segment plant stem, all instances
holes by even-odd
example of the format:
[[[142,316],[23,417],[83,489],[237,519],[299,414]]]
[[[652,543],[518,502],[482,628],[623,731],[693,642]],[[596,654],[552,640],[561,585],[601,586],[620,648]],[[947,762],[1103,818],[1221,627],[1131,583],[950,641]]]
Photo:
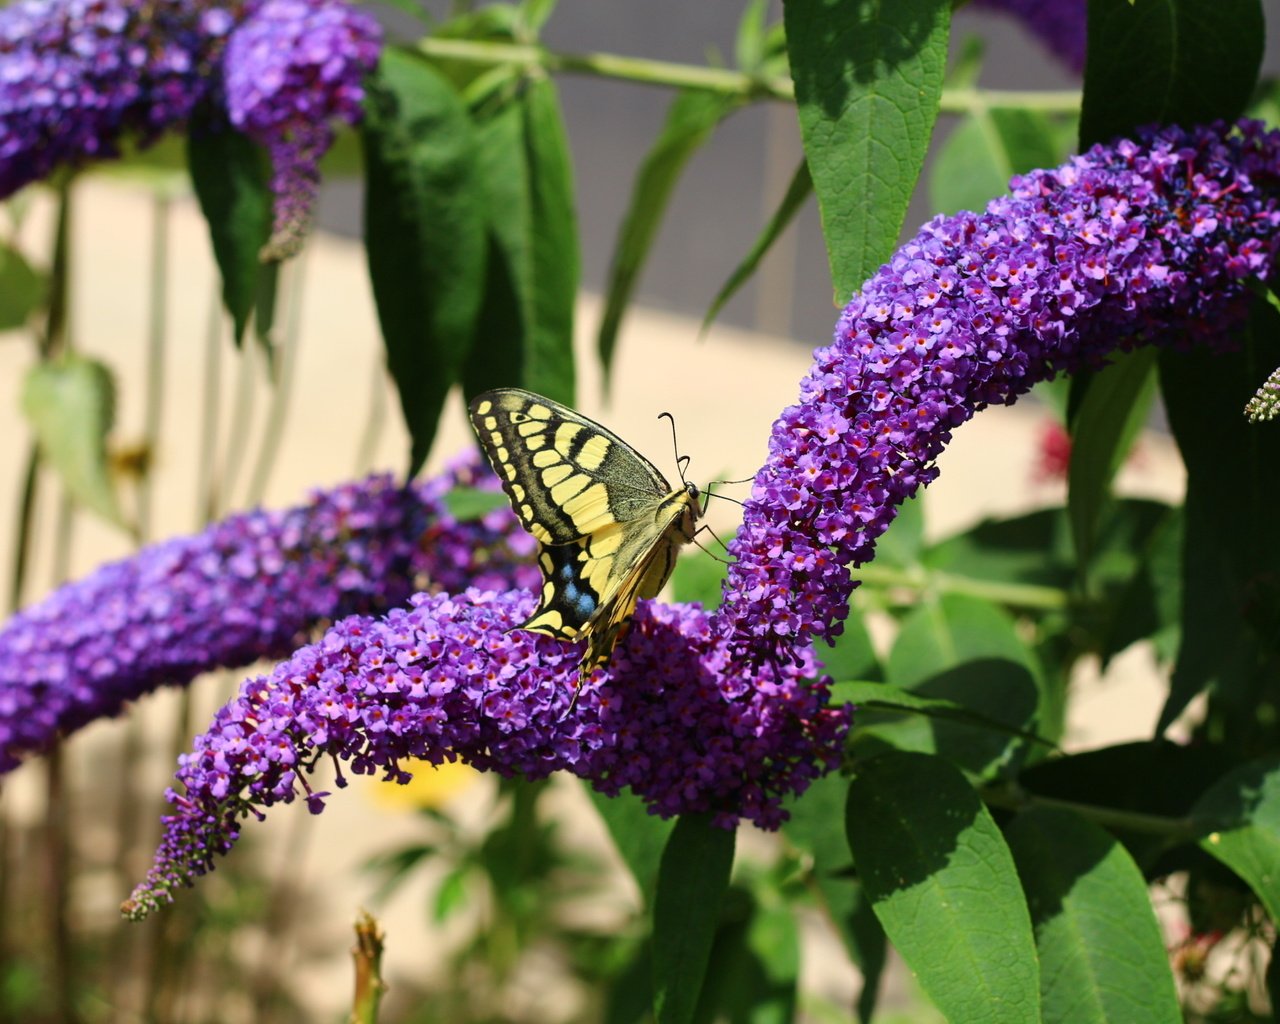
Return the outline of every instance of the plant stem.
[[[238,348],[239,365],[228,439],[224,451],[223,469],[221,475],[221,494],[214,504],[214,518],[219,518],[232,507],[232,494],[247,447],[253,415],[257,384],[254,373],[255,346],[245,343]]]
[[[21,604],[31,556],[32,530],[37,489],[37,481],[40,458],[37,445],[33,442],[29,445],[19,504],[18,514],[13,545],[14,551],[7,610],[11,614],[17,611]]]
[[[792,80],[783,77],[763,78],[730,69],[685,64],[602,53],[573,54],[553,52],[534,45],[428,37],[417,42],[418,51],[431,58],[489,65],[510,64],[541,68],[549,73],[570,73],[604,77],[664,87],[702,90],[753,99],[795,102]],[[1079,110],[1080,92],[1073,90],[1043,91],[956,89],[943,89],[941,111],[960,114],[979,107],[1013,107],[1051,112],[1072,113]]]
[[[349,1017],[350,1024],[376,1024],[381,998],[386,989],[380,973],[384,936],[376,920],[366,912],[362,911],[355,925],[356,943],[352,950],[356,978],[352,1012]]]
[[[980,792],[983,801],[989,805],[1022,812],[1035,808],[1049,808],[1067,810],[1104,827],[1142,833],[1182,841],[1194,839],[1198,832],[1189,818],[1174,818],[1088,804],[1028,793],[1018,787],[1006,785],[984,788]]]
[[[57,354],[65,344],[67,324],[71,198],[70,180],[64,178],[59,183],[57,194],[57,209],[50,265],[50,284],[48,308],[43,332],[36,337],[37,357],[42,362],[47,362]],[[9,612],[16,611],[20,605],[29,570],[40,457],[36,443],[32,441],[29,448],[13,542],[13,565],[9,589]]]
[[[152,232],[148,324],[143,448],[144,460],[138,479],[137,512],[138,534],[141,543],[147,543],[152,537],[153,473],[154,457],[158,446],[163,409],[166,328],[168,301],[168,244],[171,200],[167,193],[158,190],[153,197],[153,228]]]
[[[290,264],[287,296],[287,317],[279,357],[279,368],[246,498],[246,505],[253,506],[261,502],[282,443],[296,372],[300,342],[304,273],[309,249],[305,248]]]
[[[218,487],[216,466],[219,404],[221,388],[221,349],[223,317],[221,299],[215,286],[206,329],[199,451],[197,465],[197,494],[196,527],[200,531],[214,518],[218,504]]]
[[[42,845],[48,874],[49,922],[52,932],[52,985],[58,1020],[72,1024],[79,1019],[73,997],[75,978],[71,936],[68,921],[68,907],[70,888],[70,871],[67,835],[69,823],[64,782],[64,760],[61,745],[55,745],[45,757],[45,833]]]
[[[57,191],[58,211],[56,220],[50,271],[49,304],[44,333],[39,342],[41,358],[47,361],[60,353],[65,344],[68,332],[69,306],[68,300],[70,267],[71,183],[67,177],[59,182]]]
[[[928,591],[968,595],[1027,609],[1058,610],[1066,607],[1070,599],[1066,592],[1053,586],[999,582],[924,570],[905,570],[882,566],[873,563],[853,569],[855,576],[865,582],[888,588],[901,588],[919,592]]]

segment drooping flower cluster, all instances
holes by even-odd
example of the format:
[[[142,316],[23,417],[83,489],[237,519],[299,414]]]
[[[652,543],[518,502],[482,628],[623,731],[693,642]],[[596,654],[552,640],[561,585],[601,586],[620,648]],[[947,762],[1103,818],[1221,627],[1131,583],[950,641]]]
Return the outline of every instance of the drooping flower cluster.
[[[756,477],[726,585],[721,628],[733,636],[748,664],[817,638],[838,634],[853,585],[848,566],[865,564],[900,503],[938,474],[934,462],[956,427],[986,405],[1005,404],[1060,370],[1095,364],[1111,352],[1142,343],[1218,342],[1240,323],[1247,307],[1246,279],[1270,272],[1280,240],[1280,136],[1248,122],[1233,133],[1221,126],[1185,131],[1170,128],[1136,142],[1097,147],[1060,167],[1014,179],[1011,193],[990,203],[985,212],[935,218],[897,252],[842,312],[832,345],[818,350],[797,404],[785,410],[772,428],[769,458]]]
[[[826,687],[807,685],[811,660],[770,669],[748,683],[729,672],[726,647],[710,630],[710,617],[695,607],[641,603],[628,644],[617,652],[602,681],[583,692],[572,717],[566,716],[580,652],[546,636],[513,629],[534,607],[530,594],[417,595],[410,610],[394,610],[382,620],[355,617],[336,624],[318,643],[304,648],[266,677],[250,679],[181,762],[178,779],[185,791],[168,793],[176,813],[165,819],[165,833],[152,870],[123,908],[137,918],[171,900],[173,892],[212,868],[213,858],[232,847],[241,819],[301,796],[318,812],[328,794],[311,791],[305,775],[320,758],[349,763],[352,771],[406,782],[405,760],[463,760],[479,768],[540,779],[555,770],[569,770],[611,795],[628,786],[661,814],[709,811],[728,824],[743,816],[769,828],[780,821],[779,802],[834,766],[848,712],[824,708]]]
[[[1084,71],[1087,36],[1086,28],[1087,0],[974,0],[974,7],[1003,11],[1021,20],[1028,30],[1040,40],[1050,52],[1058,56],[1068,67],[1077,72]]]
[[[266,247],[269,258],[285,258],[297,249],[306,230],[319,184],[318,162],[333,143],[335,122],[354,124],[360,120],[364,76],[375,67],[381,47],[381,28],[370,15],[336,0],[266,0],[251,13],[229,39],[225,59],[225,91],[227,111],[233,125],[269,149],[273,166],[272,188],[276,198],[272,238]]]
[[[186,0],[154,0],[146,6],[134,0],[20,0],[0,9],[0,198],[66,164],[117,155],[123,137],[133,135],[145,144],[173,124],[185,120],[208,89],[204,66],[233,23],[225,11]]]
[[[146,146],[166,130],[183,125],[206,100],[216,125],[220,115],[270,150],[274,169],[275,229],[268,256],[286,256],[296,247],[307,224],[318,181],[317,163],[332,143],[335,123],[357,124],[361,116],[362,79],[377,64],[382,33],[374,18],[340,0],[228,0],[215,4],[186,0],[20,0],[0,9],[0,199],[62,167],[117,155],[126,137]]]
[[[352,613],[378,611],[401,603],[420,586],[458,589],[477,575],[502,590],[536,585],[539,573],[528,561],[530,542],[510,511],[501,507],[480,520],[460,522],[448,513],[443,497],[455,483],[494,489],[498,482],[470,461],[437,479],[405,488],[383,475],[315,494],[308,504],[279,512],[256,511],[229,517],[199,535],[162,542],[61,588],[0,626],[0,772],[11,770],[24,755],[45,750],[57,738],[98,718],[117,714],[124,704],[162,685],[186,683],[205,670],[287,655],[318,625]]]
[[[1271,372],[1267,379],[1245,406],[1245,415],[1252,422],[1261,422],[1273,419],[1280,414],[1280,367]]]

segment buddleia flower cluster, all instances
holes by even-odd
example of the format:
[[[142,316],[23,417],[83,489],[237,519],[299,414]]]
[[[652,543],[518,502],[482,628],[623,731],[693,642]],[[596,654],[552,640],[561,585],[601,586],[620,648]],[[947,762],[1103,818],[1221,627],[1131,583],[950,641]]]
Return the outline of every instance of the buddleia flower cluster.
[[[216,4],[187,0],[22,0],[0,8],[0,199],[58,169],[118,155],[127,139],[146,146],[166,131],[186,125],[198,108],[209,112],[214,126],[228,121],[268,149],[274,168],[275,228],[268,256],[286,256],[295,248],[308,221],[318,179],[317,163],[332,143],[334,124],[360,121],[363,79],[377,63],[382,36],[376,20],[341,0],[232,0]]]
[[[92,721],[118,713],[129,702],[162,685],[180,685],[213,668],[242,666],[260,658],[281,658],[296,648],[314,628],[351,613],[381,611],[403,603],[420,587],[459,589],[477,577],[496,589],[530,587],[540,578],[531,561],[531,541],[505,506],[478,520],[461,522],[449,514],[443,498],[455,485],[497,489],[497,479],[470,459],[437,478],[405,488],[384,474],[314,494],[308,503],[283,511],[255,511],[231,516],[199,534],[158,543],[61,588],[0,626],[0,773],[13,769],[25,755],[44,751],[59,738]]]
[[[1273,419],[1280,414],[1280,368],[1273,370],[1264,383],[1246,405],[1244,414],[1252,422],[1261,422]]]
[[[335,123],[356,124],[362,118],[363,78],[376,65],[381,45],[381,29],[371,16],[342,2],[307,0],[267,0],[256,6],[230,38],[225,57],[225,92],[227,112],[233,125],[268,148],[273,166],[272,190],[276,197],[273,231],[263,256],[273,259],[283,259],[297,250],[308,226],[319,183],[319,161],[333,143]]]
[[[1270,274],[1280,239],[1280,136],[1250,123],[1186,131],[1171,129],[1092,150],[1058,168],[1022,176],[983,212],[936,218],[896,253],[844,310],[831,344],[818,350],[797,404],[784,411],[772,429],[768,461],[756,477],[718,613],[641,601],[631,633],[567,712],[580,651],[550,638],[513,629],[534,606],[531,594],[478,592],[415,597],[411,610],[345,620],[268,675],[250,680],[182,760],[156,863],[124,910],[138,917],[166,902],[232,846],[242,822],[281,802],[304,799],[317,811],[327,798],[307,778],[320,759],[395,781],[405,780],[407,759],[462,759],[488,770],[539,777],[557,768],[574,772],[608,793],[628,786],[661,815],[706,810],[725,826],[742,817],[770,828],[782,819],[781,801],[836,764],[849,721],[848,708],[831,707],[809,644],[838,634],[853,584],[849,566],[867,562],[901,502],[938,475],[935,461],[956,427],[988,405],[1007,403],[1057,371],[1099,364],[1115,350],[1147,343],[1223,345],[1246,311],[1248,279]]]
[[[900,504],[937,476],[936,459],[957,427],[987,405],[1006,404],[1059,371],[1099,365],[1110,353],[1143,344],[1224,344],[1247,313],[1250,278],[1265,277],[1274,267],[1277,244],[1280,137],[1251,122],[1232,130],[1222,125],[1185,131],[1175,128],[1093,149],[1061,166],[1013,179],[1010,193],[991,202],[984,212],[937,217],[897,251],[843,310],[831,345],[818,350],[795,403],[772,425],[768,460],[757,475],[732,552],[720,627],[733,636],[748,665],[810,640],[838,636],[854,583],[848,568],[871,561],[876,540],[890,525]]]
[[[0,198],[50,174],[57,167],[118,155],[121,142],[130,135],[145,145],[174,124],[185,121],[208,90],[208,68],[232,23],[226,11],[183,0],[155,0],[145,5],[134,0],[19,0],[0,9]]]
[[[579,652],[552,638],[515,629],[535,607],[532,594],[469,590],[459,595],[417,595],[410,610],[394,610],[382,619],[355,617],[337,624],[316,644],[303,648],[269,674],[249,680],[180,763],[173,805],[153,868],[122,909],[133,918],[147,915],[208,870],[235,843],[242,820],[301,797],[318,813],[329,794],[311,789],[307,775],[321,758],[351,772],[408,782],[408,760],[464,761],[480,769],[537,779],[557,770],[571,771],[610,795],[629,787],[661,815],[705,811],[726,826],[744,818],[772,828],[781,820],[781,801],[836,765],[847,712],[825,707],[826,688],[806,685],[815,667],[806,659],[768,670],[747,690],[729,669],[726,646],[710,629],[710,617],[694,606],[641,605],[627,643],[567,716]]]
[[[1078,73],[1084,71],[1087,36],[1086,28],[1087,0],[974,0],[973,6],[1006,13],[1017,19],[1050,51],[1072,70]]]

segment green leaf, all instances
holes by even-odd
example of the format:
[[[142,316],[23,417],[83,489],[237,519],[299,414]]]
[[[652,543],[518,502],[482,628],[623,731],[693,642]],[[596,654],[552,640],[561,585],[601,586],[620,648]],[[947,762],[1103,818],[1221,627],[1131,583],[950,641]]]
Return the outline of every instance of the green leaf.
[[[508,506],[508,500],[502,492],[466,487],[454,487],[444,494],[442,500],[448,515],[457,522],[469,522],[478,520],[496,509]]]
[[[1100,805],[1119,811],[1175,819],[1186,818],[1199,795],[1230,766],[1229,754],[1213,743],[1188,746],[1159,740],[1123,744],[1047,759],[1024,770],[1019,777],[1019,787],[1029,794],[1061,800]],[[1116,826],[1113,831],[1145,873],[1154,873],[1173,842],[1168,836]]]
[[[747,254],[733,271],[717,293],[702,321],[700,331],[705,333],[726,304],[755,272],[761,260],[777,239],[789,225],[812,192],[813,188],[807,165],[803,161],[797,169],[780,204]]]
[[[364,219],[367,259],[390,371],[396,384],[412,442],[408,473],[417,472],[431,448],[443,402],[472,344],[485,272],[485,199],[477,173],[473,129],[460,100],[450,84],[420,59],[388,46],[375,73],[367,81],[366,115],[361,131],[366,170]]]
[[[1121,845],[1101,828],[1067,811],[1039,809],[1018,815],[1005,832],[1030,909],[1041,966],[1042,1020],[1047,1024],[1104,1024],[1121,1021],[1179,1024],[1183,1020],[1160,928],[1155,917],[1143,876]]]
[[[1274,541],[1276,508],[1280,507],[1280,431],[1250,426],[1240,412],[1260,381],[1274,368],[1276,346],[1280,338],[1280,315],[1264,302],[1254,301],[1247,339],[1239,351],[1221,354],[1204,350],[1162,352],[1159,358],[1162,389],[1170,425],[1188,471],[1180,645],[1169,694],[1157,728],[1165,730],[1196,694],[1208,688],[1215,696],[1215,714],[1228,716],[1242,738],[1256,727],[1259,700],[1272,691],[1280,625],[1274,610],[1280,607],[1280,547]],[[1224,521],[1223,502],[1230,499],[1230,516]]]
[[[1201,848],[1231,869],[1251,887],[1273,921],[1280,920],[1280,758],[1272,756],[1241,766],[1218,781],[1197,801],[1192,811]]]
[[[793,799],[787,806],[791,817],[783,824],[783,832],[789,841],[810,855],[812,879],[843,942],[863,980],[856,1008],[862,1021],[869,1021],[875,1008],[880,980],[885,965],[887,948],[884,930],[875,916],[861,884],[852,874],[852,864],[844,829],[844,813],[849,783],[848,779],[833,773],[815,780],[801,797]]]
[[[864,619],[855,609],[851,609],[849,616],[844,622],[842,632],[829,647],[816,646],[815,653],[822,665],[822,672],[837,680],[879,681],[883,679],[883,670]]]
[[[909,713],[946,721],[960,722],[996,733],[1017,736],[1033,741],[1040,741],[1036,735],[969,708],[952,700],[923,697],[913,692],[886,683],[857,681],[835,683],[831,689],[831,706],[840,706],[850,702],[858,711],[888,711]],[[972,663],[977,667],[985,667],[986,662],[979,661]]]
[[[954,213],[963,210],[982,211],[989,200],[1007,191],[1010,178],[1037,168],[1055,166],[1063,156],[1056,144],[1052,122],[1040,112],[1017,109],[991,109],[977,112],[964,119],[946,139],[931,166],[929,177],[930,207],[937,212]]]
[[[573,344],[575,307],[580,276],[580,262],[571,157],[556,88],[550,79],[534,80],[525,93],[522,108],[529,179],[529,279],[521,282],[527,308],[533,313],[526,326],[527,357],[523,379],[531,390],[572,404],[575,392]]]
[[[795,1019],[796,987],[799,965],[799,945],[795,917],[775,885],[761,879],[749,890],[735,885],[726,895],[695,1017],[699,1022],[720,1020],[745,1024],[788,1024]]]
[[[224,126],[205,124],[195,124],[187,136],[187,157],[193,186],[209,231],[222,283],[222,302],[232,318],[236,343],[241,343],[259,296],[260,282],[267,269],[259,257],[270,235],[272,220],[272,195],[270,189],[270,162],[264,150],[239,132]]]
[[[951,0],[790,0],[783,9],[805,155],[817,194],[837,306],[842,304],[894,250],[936,120],[946,66]]]
[[[765,39],[767,26],[768,0],[748,0],[738,23],[734,49],[734,57],[737,68],[743,72],[754,73],[760,69],[765,59]]]
[[[43,458],[54,468],[66,489],[77,503],[116,525],[124,525],[111,480],[105,441],[114,421],[115,389],[110,370],[101,362],[72,354],[52,362],[35,365],[27,374],[22,392],[22,410],[33,430]]]
[[[746,965],[750,973],[742,978],[745,983],[737,990],[737,997],[730,1005],[737,1009],[736,1019],[758,1024],[790,1024],[795,1018],[798,979],[800,967],[800,943],[795,916],[790,906],[779,901],[757,908],[749,923],[746,939],[746,947],[750,955]]]
[[[23,327],[31,315],[46,302],[48,291],[48,275],[34,269],[19,251],[5,244],[0,244],[0,332]]]
[[[607,385],[621,322],[679,176],[695,152],[708,141],[717,125],[742,105],[742,99],[705,92],[686,91],[678,94],[672,102],[663,127],[638,172],[612,255],[597,346]]]
[[[1183,508],[1170,508],[1144,537],[1138,540],[1133,549],[1138,555],[1138,563],[1128,582],[1102,617],[1106,626],[1100,651],[1104,671],[1112,657],[1140,639],[1152,639],[1158,658],[1171,663],[1176,653],[1180,635],[1180,616],[1182,604],[1182,554],[1185,544]]]
[[[468,902],[469,891],[468,878],[472,870],[471,864],[461,864],[449,871],[441,880],[437,888],[433,908],[432,921],[437,924],[445,922]]]
[[[684,815],[679,818],[663,851],[655,896],[652,958],[655,1016],[659,1024],[682,1024],[693,1019],[715,933],[721,902],[727,888],[734,855],[735,832],[713,826],[709,815]]]
[[[857,743],[874,742],[931,753],[938,753],[979,776],[990,772],[1024,749],[1027,741],[1015,738],[1033,732],[1047,699],[1036,660],[1006,613],[986,601],[959,595],[946,595],[937,601],[924,603],[906,617],[886,663],[886,682],[922,697],[960,705],[979,716],[982,725],[913,716],[904,720],[887,720],[882,716],[862,715],[854,725]],[[991,728],[990,723],[1001,723],[1003,731]]]
[[[850,786],[845,829],[860,879],[889,938],[931,1000],[949,1020],[1023,1023],[1040,1020],[1038,969],[1031,924],[1011,854],[987,811],[958,770],[937,758],[895,751],[861,764]]]
[[[728,567],[724,561],[701,550],[679,557],[670,580],[672,599],[681,603],[698,602],[706,609],[715,609],[720,603],[723,583]]]
[[[629,792],[609,796],[588,787],[589,796],[605,824],[618,851],[631,873],[644,899],[646,906],[652,906],[662,856],[675,825],[674,821],[661,819],[649,813],[647,807],[640,798]]]
[[[877,565],[908,569],[913,569],[919,565],[924,548],[925,517],[923,491],[900,503],[891,531],[887,531],[877,542],[876,561]]]
[[[520,7],[520,16],[521,26],[528,35],[535,38],[556,8],[558,0],[521,0]]]
[[[1039,511],[1005,519],[987,519],[959,533],[939,541],[924,551],[923,562],[930,570],[953,577],[1059,589],[1064,591],[1072,584],[1074,561],[1065,510],[1058,508]]]
[[[520,385],[567,404],[574,404],[575,378],[572,344],[580,266],[569,152],[554,85],[544,78],[527,82],[516,98],[489,113],[478,126],[479,169],[486,191],[490,260],[474,347],[464,373],[464,389],[469,397],[491,387]]]
[[[430,17],[423,3],[418,0],[382,0],[390,6],[416,20],[429,24]]]
[[[1245,108],[1258,77],[1266,34],[1262,9],[1258,0],[1238,0],[1225,4],[1217,0],[1155,0],[1141,3],[1089,0],[1087,52],[1080,132],[1081,149],[1132,132],[1136,126],[1153,123],[1186,125],[1236,119]]]
[[[1147,420],[1155,393],[1155,349],[1145,348],[1122,356],[1091,378],[1084,398],[1071,420],[1072,446],[1068,478],[1068,510],[1079,564],[1086,565],[1092,558],[1096,533],[1104,504],[1109,496],[1111,483]]]

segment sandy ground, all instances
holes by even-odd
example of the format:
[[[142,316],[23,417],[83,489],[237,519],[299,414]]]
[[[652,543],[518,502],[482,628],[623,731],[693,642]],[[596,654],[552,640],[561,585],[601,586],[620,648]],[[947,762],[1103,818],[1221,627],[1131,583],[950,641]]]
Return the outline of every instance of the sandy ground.
[[[680,449],[693,457],[691,478],[748,476],[763,459],[770,422],[793,398],[813,344],[720,328],[699,342],[696,321],[650,310],[633,311],[624,328],[611,403],[605,404],[590,352],[600,304],[594,296],[582,296],[577,340],[583,357],[579,408],[605,422],[673,474],[669,427],[655,416],[669,410],[678,421]],[[321,236],[285,284],[285,318],[296,317],[300,345],[283,444],[261,498],[270,506],[297,502],[309,487],[336,483],[371,468],[402,470],[408,447],[391,387],[381,380],[379,344],[362,251],[354,242]],[[75,215],[73,339],[77,349],[109,362],[119,388],[117,443],[128,445],[141,439],[151,233],[157,208],[141,188],[98,180],[80,188]],[[331,1012],[347,992],[348,922],[372,894],[373,881],[352,873],[369,855],[416,835],[416,825],[383,787],[368,783],[336,798],[324,815],[311,820],[300,807],[280,808],[260,830],[263,847],[293,878],[306,878],[323,897],[307,936],[307,948],[333,950],[324,961],[297,950],[299,989]],[[154,537],[190,532],[199,520],[194,498],[199,417],[205,378],[205,341],[215,288],[204,227],[187,198],[170,209],[165,414],[157,460]],[[1036,442],[1048,414],[1027,405],[987,411],[961,430],[941,461],[942,477],[929,491],[926,506],[929,533],[942,534],[989,515],[1007,514],[1060,499],[1060,489],[1033,481]],[[1117,660],[1105,681],[1082,677],[1073,706],[1071,743],[1091,746],[1150,735],[1163,692],[1148,656],[1137,650]],[[17,399],[30,348],[24,337],[0,335],[0,535],[10,537],[27,441]],[[249,477],[272,396],[256,359],[250,403],[231,413],[239,369],[225,344],[220,375],[223,399],[221,442],[246,455],[231,482],[229,507],[242,507],[250,497]],[[389,936],[388,975],[422,977],[423,952],[439,941],[423,930],[425,877],[380,912]],[[1121,480],[1127,492],[1175,499],[1182,491],[1181,465],[1166,439],[1150,435]],[[80,520],[70,563],[72,577],[130,551],[129,540],[106,526]],[[819,991],[844,1000],[854,984],[851,970],[814,927],[805,977]],[[576,845],[606,849],[607,840],[579,791],[565,783],[552,798],[566,810]],[[116,746],[123,721],[96,724],[71,743],[71,771],[89,777],[96,751]],[[6,813],[23,817],[35,813],[39,765],[17,771],[5,795]],[[459,402],[447,412],[431,466],[470,443]],[[49,588],[53,524],[42,519],[30,600]],[[173,700],[162,695],[140,702],[134,714],[158,735],[167,731]],[[236,680],[205,680],[196,687],[199,728]],[[361,432],[375,402],[386,415],[369,464],[360,464]],[[123,893],[87,887],[87,912],[108,916]],[[48,210],[37,206],[23,226],[22,237],[34,241],[49,237]],[[463,797],[472,820],[481,821],[490,792],[484,779]],[[8,579],[11,554],[6,543],[0,551],[0,579]],[[531,985],[529,998],[555,997],[554,986]],[[170,767],[156,761],[156,793],[162,790]],[[620,888],[615,914],[635,897],[623,883]]]

